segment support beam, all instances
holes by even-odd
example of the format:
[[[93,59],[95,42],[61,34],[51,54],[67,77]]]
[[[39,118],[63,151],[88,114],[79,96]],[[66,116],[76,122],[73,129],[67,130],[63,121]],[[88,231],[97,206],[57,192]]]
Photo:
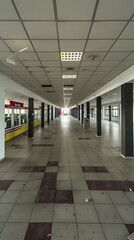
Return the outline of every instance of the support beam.
[[[53,122],[53,106],[51,106],[51,119]]]
[[[50,121],[50,105],[47,105],[47,122],[49,125]]]
[[[121,107],[122,105],[121,111],[122,115],[121,116],[121,154],[124,158],[128,157],[132,157],[133,155],[133,84],[131,83],[126,83],[121,86]]]
[[[84,104],[82,104],[81,107],[81,122],[83,125],[84,113]]]
[[[78,107],[78,119],[80,122],[80,104]]]
[[[87,102],[86,105],[86,109],[87,113],[86,117],[87,116],[89,123],[89,128],[90,126],[90,102]]]
[[[33,138],[34,134],[34,99],[33,98],[29,98],[28,101],[28,138]]]
[[[101,97],[97,97],[96,100],[96,118],[97,132],[97,136],[101,136]]]
[[[111,121],[111,105],[109,105],[109,121]]]

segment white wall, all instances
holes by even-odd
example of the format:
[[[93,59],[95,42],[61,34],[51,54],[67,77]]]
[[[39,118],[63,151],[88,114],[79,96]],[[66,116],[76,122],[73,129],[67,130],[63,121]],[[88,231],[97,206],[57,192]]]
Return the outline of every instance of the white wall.
[[[0,161],[5,158],[5,89],[1,87],[0,88]]]

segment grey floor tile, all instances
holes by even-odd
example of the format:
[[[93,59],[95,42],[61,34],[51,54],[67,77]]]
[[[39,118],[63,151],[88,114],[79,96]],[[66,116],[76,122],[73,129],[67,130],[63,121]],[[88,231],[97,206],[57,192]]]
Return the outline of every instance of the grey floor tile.
[[[76,224],[72,223],[53,223],[52,230],[52,235],[51,240],[69,240],[67,239],[74,240],[78,240],[77,231],[77,229]]]
[[[88,203],[92,202],[92,200],[91,195],[89,191],[73,191],[74,203],[75,203],[90,204]]]
[[[24,179],[24,181],[28,180],[29,177],[31,173],[18,173],[15,178],[15,180],[19,180],[23,181]]]
[[[90,191],[91,195],[92,198],[94,203],[112,203],[106,191],[100,191],[92,190]]]
[[[107,191],[107,193],[109,196],[112,202],[116,204],[129,204],[130,202],[129,198],[128,198],[124,192],[120,191]]]
[[[122,219],[124,223],[130,224],[134,224],[134,205],[116,205],[118,204],[115,205],[118,212]]]
[[[78,224],[78,228],[79,240],[105,240],[105,236],[104,235],[100,224]]]
[[[52,166],[54,167],[51,166],[50,168],[49,166],[47,167],[46,168],[45,172],[57,172],[58,171],[58,167]]]
[[[14,240],[24,240],[24,238],[28,225],[28,223],[6,223],[0,236],[0,239],[3,240],[9,240],[7,239]]]
[[[129,234],[124,224],[102,224],[102,229],[103,227],[104,233],[105,235],[107,240],[126,240],[128,235],[129,235]]]
[[[69,172],[64,173],[66,172],[62,173],[58,173],[57,176],[57,180],[70,180],[71,177]]]
[[[75,190],[83,190],[81,191],[85,190],[89,190],[88,189],[86,182],[87,181],[83,181],[79,180],[81,181],[72,180],[72,189]]]
[[[44,173],[38,173],[40,172],[36,173],[30,173],[30,176],[28,177],[28,181],[38,180],[42,180]]]
[[[9,217],[10,214],[14,206],[14,204],[2,204],[1,202],[0,207],[0,222],[6,222],[8,217]]]
[[[35,203],[35,201],[38,191],[23,191],[20,195],[17,201],[17,203]]]
[[[8,222],[19,222],[17,223],[25,222],[29,222],[33,207],[33,204],[16,204],[13,209],[8,219]]]
[[[95,208],[93,204],[75,204],[76,218],[78,223],[98,223],[99,221]]]
[[[21,192],[22,191],[9,191],[7,190],[0,199],[0,203],[15,203],[17,200]]]
[[[38,204],[35,204],[34,206],[30,220],[30,222],[52,222],[53,212],[53,206],[54,208],[53,204],[49,203],[48,204],[42,203]]]
[[[109,204],[95,204],[96,210],[99,217],[99,219],[101,223],[122,223],[122,219],[121,219],[119,214],[118,213],[118,212],[114,206]]]
[[[9,190],[13,191],[12,190],[16,191],[17,190],[23,190],[26,184],[26,181],[15,181],[10,185],[11,186],[7,189]]]
[[[42,180],[35,180],[31,181],[27,181],[24,187],[24,192],[25,190],[30,191],[38,191],[40,187],[41,181]]]
[[[53,222],[69,222],[67,223],[75,222],[75,216],[74,205],[72,204],[54,204],[54,211]]]
[[[71,181],[63,180],[57,180],[57,182],[56,189],[59,190],[72,190],[72,188]]]

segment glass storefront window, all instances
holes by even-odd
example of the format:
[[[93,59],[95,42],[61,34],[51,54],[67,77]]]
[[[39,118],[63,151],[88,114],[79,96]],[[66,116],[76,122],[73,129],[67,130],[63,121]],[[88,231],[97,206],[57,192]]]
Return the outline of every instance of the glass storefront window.
[[[14,109],[14,126],[20,125],[19,124],[19,109]]]
[[[27,110],[25,109],[21,109],[21,124],[26,124],[27,122]]]
[[[5,111],[5,129],[11,128],[11,119],[12,109],[6,108]]]

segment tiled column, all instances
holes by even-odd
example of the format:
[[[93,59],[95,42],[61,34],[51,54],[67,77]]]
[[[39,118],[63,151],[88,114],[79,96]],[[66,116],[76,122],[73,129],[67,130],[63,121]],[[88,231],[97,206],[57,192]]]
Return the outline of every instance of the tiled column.
[[[78,107],[78,120],[80,120],[80,104]]]
[[[132,157],[133,155],[133,84],[131,83],[126,83],[121,86],[121,107],[122,105],[121,111],[122,115],[121,116],[121,154],[124,158],[127,157]]]
[[[41,106],[41,126],[43,129],[44,125],[44,109],[45,105],[42,101]]]
[[[1,86],[0,89],[0,161],[4,159],[5,157],[5,88],[4,90]]]
[[[50,107],[51,106],[47,105],[47,122],[49,125],[50,121]]]
[[[51,119],[53,122],[53,106],[51,106]]]
[[[87,102],[86,104],[87,116],[87,117],[89,121],[89,128],[90,126],[90,102]]]
[[[97,131],[97,136],[101,136],[101,97],[97,97],[96,100],[96,117]]]
[[[34,136],[34,99],[33,98],[29,98],[28,101],[28,137],[31,138]]]
[[[109,121],[111,121],[111,105],[109,105]]]
[[[84,104],[82,104],[81,107],[81,122],[83,125],[84,112]]]

